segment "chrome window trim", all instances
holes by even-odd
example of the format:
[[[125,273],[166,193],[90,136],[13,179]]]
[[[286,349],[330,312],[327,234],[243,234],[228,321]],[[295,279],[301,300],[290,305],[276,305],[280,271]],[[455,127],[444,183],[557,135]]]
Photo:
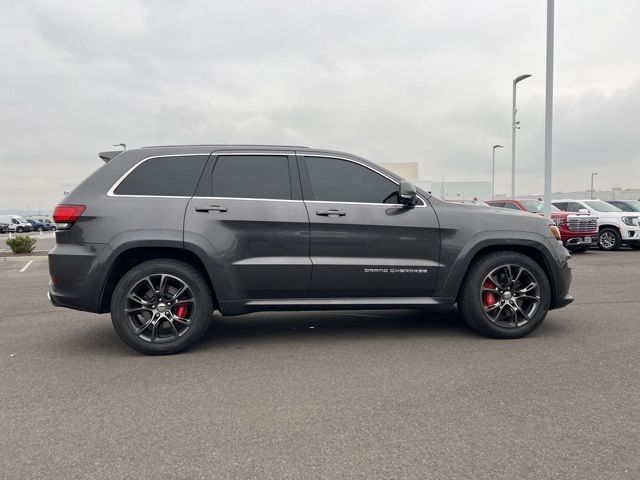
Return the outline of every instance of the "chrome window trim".
[[[195,196],[190,198],[201,200],[236,200],[249,201],[253,200],[258,201],[284,202],[302,203],[304,200],[292,199],[274,199],[264,198],[242,197],[215,197],[199,196]]]
[[[196,153],[194,154],[176,154],[156,155],[143,158],[126,171],[112,186],[107,193],[108,197],[142,198],[161,198],[184,199],[188,199],[192,196],[178,196],[156,195],[119,194],[114,193],[117,188],[127,177],[130,174],[139,166],[149,160],[157,158],[174,157],[199,156],[210,156],[212,153]]]
[[[229,156],[233,155],[240,156],[260,155],[269,156],[293,156],[296,154],[293,150],[288,152],[282,151],[231,151],[217,150],[210,153],[210,155],[215,156]]]
[[[314,153],[308,154],[300,152],[301,153],[296,153],[297,156],[304,157],[329,158],[351,162],[362,166],[382,176],[388,180],[399,186],[399,182],[371,166],[354,159],[336,155],[324,154],[318,154]],[[333,201],[326,201],[308,200],[308,202],[349,204],[368,205],[403,206],[405,204],[368,203],[370,202],[355,202]],[[426,207],[426,200],[419,195],[415,195],[424,203],[421,205],[416,205],[412,208],[422,208]]]
[[[288,156],[295,155],[299,157],[307,157],[328,158],[352,162],[362,166],[380,175],[399,186],[398,182],[384,173],[372,167],[357,160],[350,158],[336,155],[312,153],[306,153],[293,151],[232,151],[216,150],[209,153],[173,154],[155,155],[143,158],[127,170],[112,186],[107,193],[107,197],[140,198],[192,199],[209,200],[250,200],[265,201],[288,202],[301,202],[331,204],[369,205],[374,206],[397,207],[404,207],[404,204],[379,203],[332,201],[281,199],[276,199],[245,197],[217,197],[183,196],[153,195],[119,194],[114,193],[118,186],[138,167],[146,161],[157,158],[194,156],[253,155],[276,156]],[[422,196],[416,195],[424,203],[421,205],[416,205],[412,208],[423,208],[427,206],[426,200]]]

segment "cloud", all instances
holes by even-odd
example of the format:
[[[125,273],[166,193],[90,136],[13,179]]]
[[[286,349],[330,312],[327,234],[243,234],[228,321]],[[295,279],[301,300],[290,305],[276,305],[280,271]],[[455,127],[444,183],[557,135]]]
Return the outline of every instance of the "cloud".
[[[542,191],[544,96],[544,2],[487,1],[483,2],[410,1],[397,3],[379,1],[255,2],[106,0],[85,2],[7,1],[0,6],[0,51],[0,125],[3,140],[0,152],[0,209],[56,204],[61,195],[61,184],[78,182],[101,164],[96,153],[122,141],[132,146],[175,143],[290,143],[346,150],[380,162],[419,161],[424,179],[478,180],[489,179],[491,144],[501,143],[508,147],[498,152],[497,191],[506,191],[509,183],[511,79],[521,72],[535,75],[519,86],[518,192]],[[554,190],[585,189],[591,171],[599,171],[600,186],[636,187],[640,172],[638,135],[634,120],[640,97],[640,64],[633,61],[639,37],[633,20],[640,14],[640,6],[634,0],[619,0],[615,9],[598,1],[565,1],[557,6],[556,88],[554,150]]]

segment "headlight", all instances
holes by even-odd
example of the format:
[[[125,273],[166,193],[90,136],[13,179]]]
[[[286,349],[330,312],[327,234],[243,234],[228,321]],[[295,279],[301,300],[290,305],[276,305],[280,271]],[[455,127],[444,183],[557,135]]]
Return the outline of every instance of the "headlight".
[[[561,241],[561,236],[559,228],[556,225],[552,224],[553,225],[549,225],[550,231],[552,235],[556,240]]]
[[[624,216],[626,217],[622,217],[622,221],[627,225],[632,226],[638,226],[638,217],[634,217]]]

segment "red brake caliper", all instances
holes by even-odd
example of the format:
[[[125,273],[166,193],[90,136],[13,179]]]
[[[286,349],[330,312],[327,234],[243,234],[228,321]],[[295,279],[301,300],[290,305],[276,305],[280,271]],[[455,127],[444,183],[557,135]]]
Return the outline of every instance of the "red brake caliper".
[[[176,308],[175,314],[179,317],[183,318],[187,318],[188,312],[188,306],[184,304],[180,304]]]
[[[495,293],[496,292],[486,291],[483,294],[483,302],[485,306],[489,306],[494,305],[497,301]],[[488,279],[484,282],[483,287],[490,289],[495,289],[496,285]]]

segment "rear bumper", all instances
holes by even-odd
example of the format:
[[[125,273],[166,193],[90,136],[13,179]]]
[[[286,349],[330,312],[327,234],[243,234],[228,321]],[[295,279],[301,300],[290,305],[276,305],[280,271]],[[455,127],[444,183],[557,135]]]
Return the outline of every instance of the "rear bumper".
[[[49,270],[51,278],[47,295],[52,305],[90,312],[99,313],[102,288],[105,276],[103,254],[110,250],[103,244],[86,244],[57,244],[49,254]]]

